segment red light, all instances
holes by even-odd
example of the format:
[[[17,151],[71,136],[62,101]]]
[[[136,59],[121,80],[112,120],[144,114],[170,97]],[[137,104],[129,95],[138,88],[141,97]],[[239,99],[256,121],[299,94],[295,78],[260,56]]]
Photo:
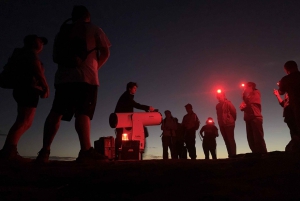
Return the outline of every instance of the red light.
[[[128,138],[128,134],[127,133],[123,133],[122,136],[122,141],[128,141],[129,139]]]
[[[217,93],[221,93],[222,92],[220,88],[219,90],[218,88]]]
[[[214,122],[212,120],[208,120],[209,124],[210,123]]]
[[[242,87],[245,87],[245,84],[241,84]]]

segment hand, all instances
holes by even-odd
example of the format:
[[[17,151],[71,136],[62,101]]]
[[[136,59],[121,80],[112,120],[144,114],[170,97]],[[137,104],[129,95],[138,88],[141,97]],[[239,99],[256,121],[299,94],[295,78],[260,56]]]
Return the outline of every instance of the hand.
[[[43,91],[41,92],[40,97],[43,98],[48,98],[49,96],[49,87],[47,87],[49,86],[45,87]]]
[[[279,94],[278,90],[274,89],[273,92],[275,96],[279,96]]]
[[[245,102],[242,102],[239,107],[241,111],[242,110],[246,107],[246,106]]]
[[[154,111],[155,109],[155,107],[154,109],[151,105],[149,108],[149,111]]]

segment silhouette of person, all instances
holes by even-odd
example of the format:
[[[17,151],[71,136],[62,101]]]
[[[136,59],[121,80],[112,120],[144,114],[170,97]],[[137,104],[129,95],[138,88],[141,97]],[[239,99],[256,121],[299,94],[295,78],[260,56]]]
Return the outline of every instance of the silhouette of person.
[[[134,108],[146,111],[154,111],[155,109],[151,106],[143,105],[138,103],[134,101],[134,96],[136,92],[138,87],[137,83],[133,82],[129,82],[126,86],[126,90],[120,97],[117,103],[114,113],[132,113],[134,109]],[[123,130],[122,128],[118,128],[116,129],[115,130],[116,134],[115,145],[115,159],[118,160],[119,158],[119,148],[121,147],[122,143],[122,134]]]
[[[258,89],[256,89],[256,84],[253,82],[248,82],[245,86],[243,94],[243,101],[240,105],[240,110],[244,112],[244,120],[246,124],[246,130],[248,143],[252,153],[260,155],[262,154],[266,154],[267,150],[264,138],[263,123],[263,117],[261,113],[261,97],[260,93]]]
[[[161,141],[162,139],[163,155],[163,159],[168,159],[168,149],[170,149],[171,157],[173,159],[178,159],[176,147],[176,134],[177,124],[175,118],[174,118],[169,110],[167,110],[163,113],[165,113],[165,117],[162,122],[161,129],[163,131]]]
[[[176,135],[176,150],[177,158],[181,159],[185,159],[187,158],[186,153],[187,152],[186,148],[184,144],[184,129],[181,123],[179,123],[177,118],[175,118],[175,121],[177,125],[177,127],[175,131]]]
[[[273,92],[277,99],[279,103],[283,108],[283,113],[284,121],[287,125],[290,131],[290,133],[291,139],[293,135],[297,135],[297,127],[295,123],[294,116],[293,112],[289,104],[289,98],[287,93],[284,94],[284,99],[282,99],[278,91],[279,90],[274,89]]]
[[[300,150],[300,72],[299,72],[297,63],[294,61],[287,61],[284,65],[284,71],[285,71],[287,75],[282,78],[279,83],[279,87],[278,91],[280,95],[286,94],[287,92],[289,99],[289,105],[293,114],[294,119],[297,130],[297,134],[296,132],[295,135],[292,135],[292,139],[294,146],[293,150],[290,151],[295,152],[299,152]]]
[[[43,37],[39,37],[36,35],[27,35],[24,39],[24,47],[15,49],[10,59],[15,65],[14,68],[16,68],[18,72],[21,76],[19,81],[13,90],[13,95],[14,99],[17,103],[17,116],[16,120],[12,126],[9,131],[3,148],[0,152],[0,158],[13,161],[26,161],[26,159],[22,158],[17,151],[17,147],[19,140],[24,133],[31,127],[39,100],[39,97],[43,98],[47,98],[49,95],[49,88],[46,79],[44,75],[44,68],[38,56],[42,52],[43,48],[47,43],[47,39]]]
[[[227,149],[228,155],[228,157],[231,158],[236,156],[236,144],[234,136],[235,123],[236,119],[236,109],[233,105],[226,97],[224,92],[222,92],[217,94],[217,98],[219,102],[216,106],[217,117],[218,123],[222,137],[223,137]]]
[[[111,46],[110,42],[102,29],[92,24],[90,14],[86,7],[79,5],[81,6],[74,6],[72,12],[72,27],[70,37],[74,38],[71,45],[77,43],[75,39],[80,39],[86,42],[86,46],[81,49],[82,51],[89,50],[93,50],[87,55],[87,57],[76,64],[72,62],[72,65],[57,60],[58,54],[62,58],[66,59],[68,52],[57,54],[62,50],[58,48],[61,44],[56,39],[55,41],[53,51],[54,61],[58,62],[58,68],[55,75],[55,95],[52,107],[50,112],[46,119],[44,127],[43,146],[39,152],[36,161],[45,163],[49,162],[50,148],[53,140],[60,126],[61,120],[70,121],[74,115],[75,119],[75,128],[79,138],[81,149],[76,160],[78,162],[87,162],[97,160],[105,159],[105,157],[95,151],[91,145],[90,138],[90,121],[92,120],[95,109],[97,98],[97,93],[99,84],[98,71],[108,59],[110,54],[109,47]],[[77,56],[75,60],[79,60]]]
[[[185,104],[185,108],[187,112],[187,114],[183,117],[182,124],[182,125],[185,131],[185,142],[189,153],[189,157],[194,160],[197,157],[196,152],[196,146],[195,148],[196,140],[196,129],[197,131],[200,125],[200,122],[197,116],[193,111],[193,108],[191,104],[187,104],[186,106]]]
[[[218,137],[218,130],[214,123],[213,118],[209,117],[208,118],[206,122],[206,125],[203,126],[200,131],[200,134],[203,139],[202,145],[205,157],[205,159],[209,159],[209,153],[211,153],[212,157],[212,159],[217,159],[216,152],[216,145],[217,147],[216,141],[216,137]]]

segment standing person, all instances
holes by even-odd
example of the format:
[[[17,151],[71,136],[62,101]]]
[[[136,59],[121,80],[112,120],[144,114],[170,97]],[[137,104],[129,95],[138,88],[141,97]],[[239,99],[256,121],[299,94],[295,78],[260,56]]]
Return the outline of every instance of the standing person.
[[[299,152],[300,142],[300,73],[298,69],[297,63],[294,61],[287,61],[284,65],[284,71],[285,71],[287,75],[283,77],[279,83],[279,89],[278,91],[280,95],[287,93],[289,97],[289,104],[292,111],[296,127],[297,127],[297,133],[291,137],[293,142],[294,140],[294,144],[297,144],[298,150],[294,150],[298,152]]]
[[[168,149],[170,149],[171,157],[173,159],[178,159],[177,153],[176,150],[176,134],[177,124],[174,118],[169,110],[166,110],[165,113],[165,118],[162,122],[161,129],[163,131],[161,140],[162,138],[163,155],[163,159],[168,159]]]
[[[266,154],[267,150],[264,138],[263,123],[263,117],[261,113],[261,98],[260,91],[256,88],[256,84],[253,82],[248,82],[245,86],[245,88],[243,94],[243,101],[240,106],[240,110],[244,112],[244,119],[246,123],[247,140],[252,153],[260,155],[262,154]]]
[[[228,154],[228,158],[232,158],[236,156],[236,144],[234,136],[235,123],[236,119],[236,109],[233,105],[226,97],[224,92],[222,92],[217,94],[217,98],[219,102],[216,106],[216,110],[219,128],[223,138],[224,139]]]
[[[129,82],[126,87],[126,91],[122,94],[117,103],[114,113],[132,113],[134,109],[134,108],[146,111],[154,111],[155,109],[151,106],[143,105],[138,103],[134,101],[134,94],[136,93],[138,85],[134,82]],[[119,158],[119,148],[121,147],[122,141],[122,128],[118,128],[114,131],[116,132],[115,147],[115,154],[116,158],[114,159],[118,160]]]
[[[175,131],[176,135],[176,151],[177,157],[175,157],[181,159],[185,159],[187,158],[186,153],[186,148],[184,144],[184,129],[181,123],[179,123],[177,118],[175,118],[175,121],[177,125],[177,127]]]
[[[293,112],[289,104],[289,98],[287,93],[284,94],[284,99],[282,99],[278,91],[279,90],[274,89],[273,92],[277,99],[279,103],[283,108],[283,113],[284,121],[287,125],[290,131],[290,133],[291,139],[293,135],[297,135],[297,127],[295,123],[294,116]]]
[[[187,114],[183,117],[182,124],[182,125],[185,131],[185,141],[190,158],[194,160],[197,157],[196,152],[196,146],[195,148],[196,140],[196,130],[198,130],[200,125],[200,122],[197,116],[193,111],[193,108],[191,104],[187,104],[186,106],[185,104],[185,108],[187,112]]]
[[[200,131],[200,134],[203,139],[202,145],[206,161],[207,160],[209,159],[209,153],[211,153],[212,157],[212,159],[217,159],[216,152],[216,145],[217,147],[216,141],[216,137],[218,137],[219,136],[217,127],[216,127],[212,117],[208,117],[207,122],[206,120],[206,125],[203,126]],[[204,131],[204,136],[203,134]]]
[[[111,46],[110,42],[102,29],[92,24],[89,11],[83,6],[74,6],[72,13],[72,24],[63,24],[60,31],[57,35],[54,43],[53,54],[54,61],[59,65],[55,75],[55,95],[52,107],[44,126],[43,147],[38,154],[36,162],[48,162],[50,153],[50,148],[53,140],[60,126],[60,120],[69,121],[75,116],[75,128],[79,138],[81,149],[76,160],[79,162],[86,162],[105,158],[104,156],[97,153],[91,145],[90,138],[90,121],[92,120],[96,105],[97,99],[97,94],[99,83],[98,74],[98,70],[102,67],[109,57],[110,53],[109,48]]]
[[[14,66],[9,66],[6,67],[16,68],[17,72],[21,76],[19,81],[13,90],[13,96],[17,104],[17,116],[16,120],[10,129],[5,142],[3,148],[0,152],[0,158],[3,159],[15,161],[23,161],[23,158],[18,154],[17,147],[19,140],[24,133],[31,127],[39,100],[39,97],[43,98],[47,98],[49,95],[49,88],[44,75],[44,69],[42,64],[38,56],[42,52],[43,48],[47,43],[47,39],[43,37],[39,37],[36,35],[29,35],[24,38],[24,47],[15,49],[9,61],[8,65],[9,65],[10,61]]]

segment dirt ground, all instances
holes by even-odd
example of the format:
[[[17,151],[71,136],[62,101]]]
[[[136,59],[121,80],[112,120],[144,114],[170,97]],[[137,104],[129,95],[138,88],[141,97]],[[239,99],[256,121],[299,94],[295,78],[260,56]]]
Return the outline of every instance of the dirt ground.
[[[151,201],[170,200],[174,201],[181,200],[284,200],[300,200],[300,157],[288,155],[283,152],[271,152],[265,157],[255,157],[251,154],[242,154],[236,159],[201,160],[154,160],[132,161],[121,161],[99,162],[91,164],[78,164],[74,161],[53,161],[46,165],[37,165],[33,163],[15,164],[0,163],[0,200],[118,200],[123,201],[136,200]]]

